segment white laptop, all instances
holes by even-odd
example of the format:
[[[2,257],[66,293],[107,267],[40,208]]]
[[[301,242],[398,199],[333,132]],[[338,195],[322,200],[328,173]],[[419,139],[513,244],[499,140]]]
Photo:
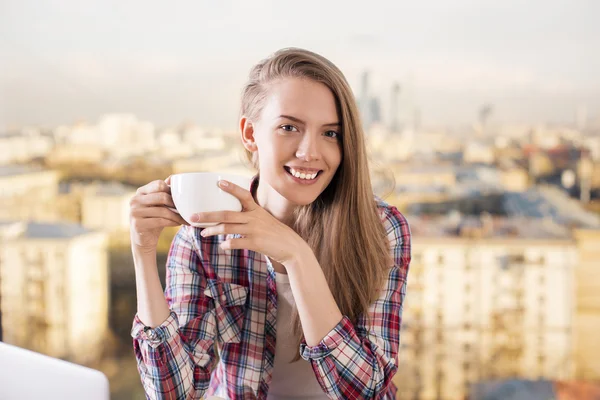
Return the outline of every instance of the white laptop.
[[[0,342],[0,400],[58,399],[64,399],[109,400],[109,381],[102,372],[50,357]]]

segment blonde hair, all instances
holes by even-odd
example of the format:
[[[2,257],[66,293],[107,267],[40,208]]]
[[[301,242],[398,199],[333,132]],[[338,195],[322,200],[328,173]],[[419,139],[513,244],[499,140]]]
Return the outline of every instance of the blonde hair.
[[[318,54],[298,48],[285,48],[276,52],[253,67],[242,93],[241,115],[255,120],[259,118],[269,91],[270,84],[281,79],[290,78],[310,79],[326,85],[333,94],[341,124],[341,134],[342,160],[334,177],[328,186],[313,203],[295,209],[293,228],[312,248],[322,268],[330,289],[342,313],[355,323],[362,316],[366,317],[369,306],[377,298],[385,277],[384,273],[391,265],[386,233],[378,215],[369,173],[367,153],[363,131],[354,95],[342,72],[331,62]],[[294,317],[294,331],[300,344],[303,338],[300,320],[296,310]],[[257,168],[257,161],[252,152],[246,151],[248,160]],[[299,353],[293,361],[300,359]]]

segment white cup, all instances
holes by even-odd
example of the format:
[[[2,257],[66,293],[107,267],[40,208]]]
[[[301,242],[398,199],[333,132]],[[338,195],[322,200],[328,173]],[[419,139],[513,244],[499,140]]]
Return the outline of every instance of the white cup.
[[[190,225],[197,227],[205,227],[217,225],[219,223],[197,223],[191,222],[191,215],[202,212],[222,211],[226,210],[233,211],[242,211],[242,206],[239,200],[234,196],[222,190],[218,185],[218,180],[225,180],[233,183],[249,191],[251,179],[244,176],[224,173],[212,172],[197,172],[195,173],[186,173],[176,174],[171,176],[171,193],[176,209],[172,210],[179,213]]]

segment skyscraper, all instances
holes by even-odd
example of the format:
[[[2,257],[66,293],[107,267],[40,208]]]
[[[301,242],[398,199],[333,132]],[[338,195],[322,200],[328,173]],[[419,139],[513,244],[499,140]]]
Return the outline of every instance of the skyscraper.
[[[369,116],[370,124],[383,122],[382,121],[381,114],[381,109],[379,99],[376,97],[375,97],[370,98],[369,106],[370,104],[369,111]]]
[[[369,74],[369,71],[364,71],[361,78],[361,86],[359,102],[359,109],[361,114],[361,118],[363,122],[363,126],[366,130],[370,126],[372,122],[372,118],[370,114]]]
[[[484,104],[480,109],[478,114],[480,126],[481,130],[480,129],[479,135],[482,137],[486,136],[489,132],[487,132],[488,124],[493,110],[491,105],[489,104]]]
[[[395,82],[392,87],[391,100],[390,120],[390,124],[389,128],[391,132],[400,132],[399,111],[399,103],[400,87],[399,83]]]

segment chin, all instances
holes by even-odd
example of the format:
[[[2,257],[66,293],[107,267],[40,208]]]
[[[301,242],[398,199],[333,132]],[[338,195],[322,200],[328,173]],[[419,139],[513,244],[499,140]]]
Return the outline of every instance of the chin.
[[[281,191],[280,194],[290,202],[294,205],[299,206],[303,206],[308,205],[312,203],[317,199],[320,194],[301,193],[298,191],[292,191],[286,190],[288,191]]]

